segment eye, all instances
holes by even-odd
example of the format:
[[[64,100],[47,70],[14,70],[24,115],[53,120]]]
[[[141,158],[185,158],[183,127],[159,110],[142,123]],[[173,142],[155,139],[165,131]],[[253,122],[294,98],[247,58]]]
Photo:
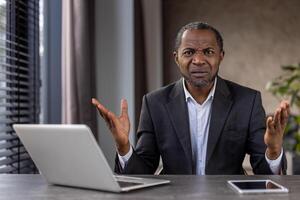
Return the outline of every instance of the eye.
[[[213,56],[215,53],[216,52],[212,49],[204,49],[203,53],[205,54],[203,55],[209,56]]]
[[[189,57],[193,55],[195,51],[192,49],[187,49],[183,51],[183,55],[187,57]]]

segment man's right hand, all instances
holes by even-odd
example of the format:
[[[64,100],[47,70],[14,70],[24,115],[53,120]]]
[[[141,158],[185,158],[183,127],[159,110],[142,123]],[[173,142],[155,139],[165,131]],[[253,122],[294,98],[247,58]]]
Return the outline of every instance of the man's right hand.
[[[130,148],[129,137],[130,125],[130,121],[128,115],[128,105],[126,100],[124,99],[121,100],[121,112],[120,116],[117,116],[102,105],[97,99],[93,98],[92,99],[92,104],[95,105],[101,116],[105,121],[113,136],[115,140],[117,147],[118,153],[122,156],[126,155],[129,152]]]

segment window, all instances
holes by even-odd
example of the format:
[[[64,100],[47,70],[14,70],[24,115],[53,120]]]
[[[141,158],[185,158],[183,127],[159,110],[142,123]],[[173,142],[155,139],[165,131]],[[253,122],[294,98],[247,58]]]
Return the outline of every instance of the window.
[[[36,173],[37,170],[26,151],[13,131],[12,126],[15,123],[39,123],[39,89],[40,85],[39,74],[39,0],[0,0],[0,173]]]

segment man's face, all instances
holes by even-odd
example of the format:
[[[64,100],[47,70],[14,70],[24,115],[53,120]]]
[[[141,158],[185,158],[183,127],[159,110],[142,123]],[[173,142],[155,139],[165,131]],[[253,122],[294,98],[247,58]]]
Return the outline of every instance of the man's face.
[[[181,43],[177,51],[174,52],[175,60],[179,68],[182,75],[185,79],[191,86],[198,87],[206,87],[211,85],[215,78],[217,74],[219,69],[219,65],[224,57],[224,52],[219,49],[215,35],[212,31],[208,30],[186,30],[183,34],[181,39]]]

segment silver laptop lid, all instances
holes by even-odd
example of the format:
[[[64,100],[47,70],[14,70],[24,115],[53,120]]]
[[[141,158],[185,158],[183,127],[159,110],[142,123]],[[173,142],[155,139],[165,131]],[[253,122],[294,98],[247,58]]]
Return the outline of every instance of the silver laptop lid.
[[[49,183],[54,184],[104,190],[109,191],[120,192],[121,188],[114,178],[112,171],[108,164],[91,131],[86,125],[45,125],[15,124],[13,127],[27,150],[31,156],[36,165]]]

